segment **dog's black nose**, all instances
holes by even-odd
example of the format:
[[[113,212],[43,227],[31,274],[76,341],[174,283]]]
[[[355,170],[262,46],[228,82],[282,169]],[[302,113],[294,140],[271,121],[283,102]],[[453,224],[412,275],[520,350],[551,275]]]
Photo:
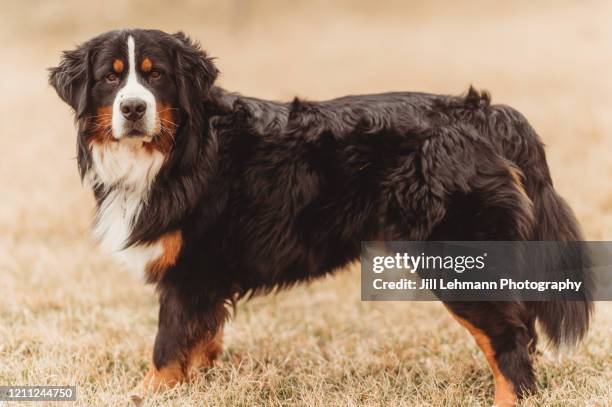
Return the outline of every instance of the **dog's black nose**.
[[[139,99],[135,99],[126,99],[120,103],[120,110],[123,115],[126,119],[131,121],[135,121],[141,118],[144,114],[146,110],[146,104],[143,100]]]

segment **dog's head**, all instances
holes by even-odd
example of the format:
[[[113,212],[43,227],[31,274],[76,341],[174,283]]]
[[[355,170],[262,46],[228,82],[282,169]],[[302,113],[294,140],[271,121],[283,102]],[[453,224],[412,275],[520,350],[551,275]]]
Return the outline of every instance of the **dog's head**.
[[[80,147],[88,148],[93,143],[104,143],[127,142],[167,153],[176,143],[175,137],[180,136],[180,127],[191,120],[196,115],[197,105],[207,98],[218,72],[211,60],[198,46],[182,33],[170,35],[156,30],[119,30],[106,33],[92,39],[73,50],[64,52],[61,63],[50,71],[50,83],[56,90],[59,96],[74,109],[79,126]]]

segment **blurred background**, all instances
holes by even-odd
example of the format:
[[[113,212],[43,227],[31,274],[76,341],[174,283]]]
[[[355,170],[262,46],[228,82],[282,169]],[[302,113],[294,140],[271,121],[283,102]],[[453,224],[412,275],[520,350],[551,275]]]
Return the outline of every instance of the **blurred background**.
[[[320,0],[268,1],[243,0],[225,1],[103,1],[2,1],[0,11],[1,60],[0,83],[0,273],[2,280],[0,343],[0,381],[27,382],[54,376],[78,383],[100,383],[126,387],[144,370],[155,329],[155,301],[151,288],[143,288],[140,277],[129,275],[96,250],[89,233],[93,203],[90,192],[80,187],[75,159],[75,131],[71,113],[47,83],[47,68],[58,64],[60,53],[104,31],[120,28],[156,28],[171,32],[182,30],[199,41],[215,60],[221,74],[218,85],[251,96],[284,100],[298,96],[308,99],[325,99],[348,94],[405,90],[452,94],[464,93],[470,85],[491,91],[494,103],[510,104],[524,113],[544,140],[555,184],[577,213],[589,240],[611,240],[612,234],[612,40],[612,1],[492,1],[324,1]],[[305,333],[290,323],[295,320],[325,328],[346,303],[341,297],[354,299],[353,305],[358,304],[358,276],[350,274],[320,283],[315,294],[306,287],[269,301],[282,302],[285,312],[282,316],[267,302],[255,302],[262,322],[284,325],[284,333],[297,329],[295,338],[279,337],[269,345],[280,349]],[[384,309],[388,319],[366,335],[384,342],[406,312],[401,306],[355,305],[362,311],[345,311],[353,317],[334,321],[335,327],[358,327],[366,314]],[[259,331],[249,312],[236,322],[234,338],[275,337]],[[413,338],[427,348],[432,341],[430,327],[412,323]],[[446,322],[444,310],[433,304],[417,304],[416,308]],[[76,360],[98,372],[100,366],[111,369],[90,377],[74,366]],[[611,353],[609,342],[597,342],[596,361]],[[319,303],[319,318],[311,321],[304,302]],[[234,352],[253,352],[252,344],[234,339]],[[109,357],[90,351],[100,343],[103,334]],[[610,318],[594,336],[609,334]],[[138,333],[127,343],[121,340],[127,332]],[[442,324],[436,332],[458,332]],[[109,364],[123,354],[124,364]],[[597,389],[583,389],[586,394],[597,394]],[[116,366],[130,366],[118,374]],[[482,359],[477,368],[486,371]],[[448,358],[457,350],[447,350]],[[445,366],[437,365],[438,375]]]
[[[612,145],[612,3],[605,1],[520,1],[504,2],[474,1],[264,1],[246,0],[222,1],[109,1],[99,2],[26,0],[21,2],[4,2],[1,8],[2,59],[0,81],[3,92],[0,105],[4,118],[0,124],[0,181],[3,191],[0,225],[3,236],[24,233],[26,225],[52,219],[64,225],[67,212],[75,222],[86,218],[73,160],[74,133],[68,107],[61,104],[46,82],[46,68],[58,64],[60,52],[107,30],[125,27],[157,28],[171,32],[181,30],[198,39],[215,60],[221,72],[219,84],[232,91],[265,98],[289,99],[296,95],[309,99],[324,99],[348,94],[405,90],[459,94],[471,85],[491,91],[494,102],[511,104],[523,112],[545,140],[556,184],[575,208],[590,239],[612,238],[612,189],[608,188],[612,167],[608,154]]]

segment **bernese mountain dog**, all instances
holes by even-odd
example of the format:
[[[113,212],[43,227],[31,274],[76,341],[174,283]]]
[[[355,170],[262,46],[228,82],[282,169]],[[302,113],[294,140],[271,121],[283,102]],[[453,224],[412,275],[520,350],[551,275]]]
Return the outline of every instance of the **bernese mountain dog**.
[[[218,71],[210,57],[185,34],[136,29],[110,31],[64,53],[59,66],[50,69],[50,82],[62,100],[74,109],[78,128],[77,157],[80,176],[92,188],[97,204],[94,233],[104,250],[145,274],[147,282],[155,284],[159,295],[159,319],[151,366],[143,381],[143,388],[155,390],[172,386],[188,378],[192,368],[211,364],[222,351],[223,327],[236,300],[326,275],[359,258],[362,241],[491,240],[580,241],[581,233],[571,210],[553,188],[541,139],[519,112],[505,105],[492,105],[488,94],[471,89],[460,97],[408,92],[350,96],[319,102],[296,99],[287,103],[247,97],[226,91],[214,84]],[[494,374],[496,406],[512,406],[523,396],[537,390],[532,358],[536,344],[536,320],[553,344],[576,343],[587,332],[592,306],[587,297],[582,301],[444,302],[449,311],[475,338]]]

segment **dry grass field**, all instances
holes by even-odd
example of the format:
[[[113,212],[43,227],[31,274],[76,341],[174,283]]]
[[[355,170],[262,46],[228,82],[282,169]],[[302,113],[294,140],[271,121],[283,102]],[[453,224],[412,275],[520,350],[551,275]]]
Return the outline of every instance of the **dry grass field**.
[[[199,39],[223,71],[219,83],[228,89],[268,98],[285,99],[297,95],[315,100],[353,93],[407,90],[459,94],[471,84],[491,91],[495,102],[510,104],[522,110],[545,140],[556,186],[573,206],[590,240],[612,240],[612,23],[612,3],[604,1],[478,2],[456,1],[329,2],[319,1],[267,2],[133,1],[79,2],[75,0],[53,2],[33,1],[3,2],[0,13],[2,60],[0,64],[0,296],[0,384],[70,384],[78,386],[78,406],[126,405],[128,392],[146,372],[156,328],[157,307],[154,291],[139,277],[118,266],[98,251],[88,232],[94,200],[80,185],[75,162],[74,131],[71,114],[47,84],[45,69],[59,62],[59,52],[104,30],[122,27],[152,27],[173,31],[181,29]],[[237,316],[227,330],[222,365],[203,373],[197,384],[146,400],[145,405],[202,406],[471,406],[492,403],[492,377],[481,354],[470,337],[438,303],[361,303],[358,271],[354,269],[309,285],[239,304]],[[538,362],[539,394],[522,402],[527,406],[612,406],[612,303],[599,303],[590,336],[572,353],[545,353]]]

